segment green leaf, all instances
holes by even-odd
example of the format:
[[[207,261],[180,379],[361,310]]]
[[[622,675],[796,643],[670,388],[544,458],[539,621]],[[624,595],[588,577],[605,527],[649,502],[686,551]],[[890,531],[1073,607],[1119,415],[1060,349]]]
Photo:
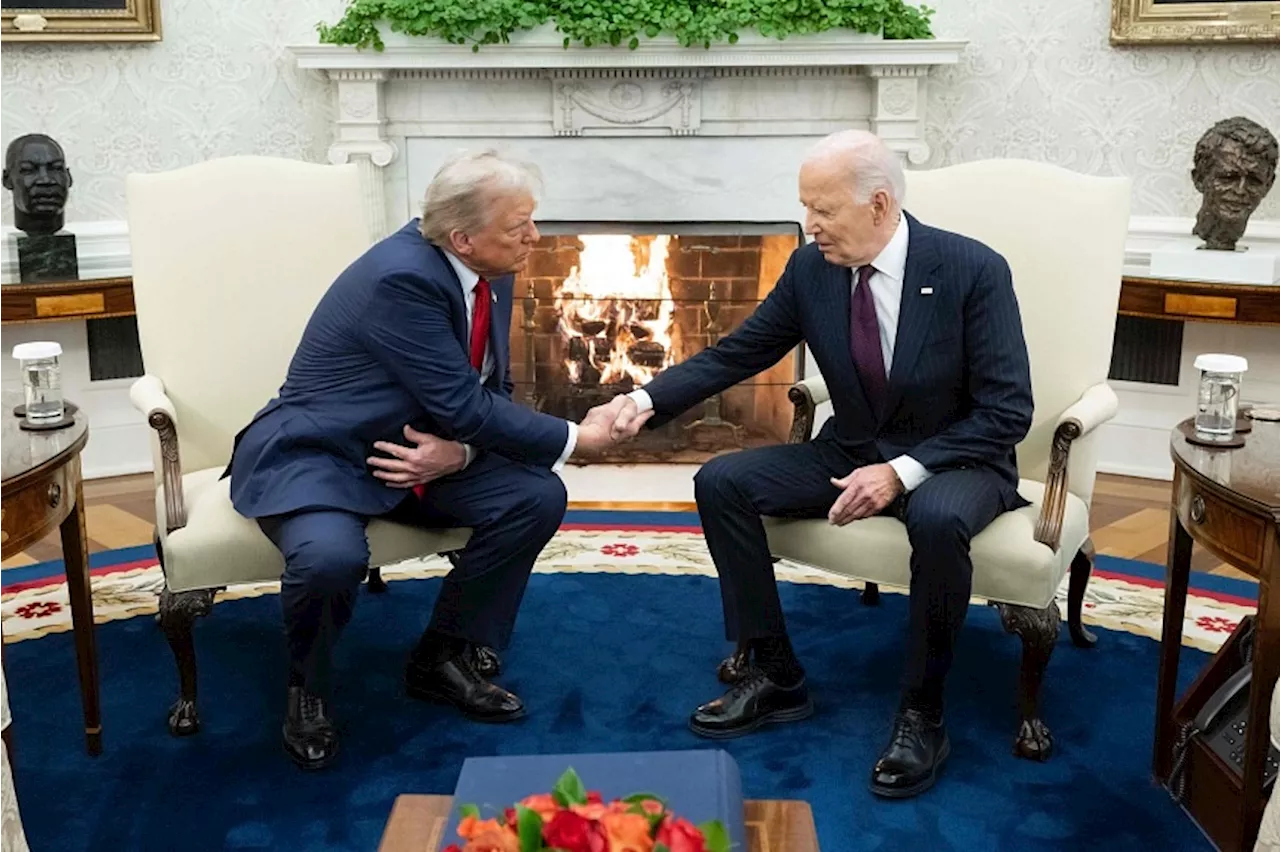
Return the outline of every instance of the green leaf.
[[[642,792],[632,794],[622,799],[623,802],[628,804],[639,803],[652,800],[657,802],[662,805],[665,811],[667,805],[666,800],[656,794]]]
[[[698,826],[704,837],[706,852],[730,852],[730,840],[727,832],[722,823],[717,820],[703,823]]]
[[[553,789],[552,794],[561,805],[565,807],[575,804],[585,804],[587,800],[586,790],[582,780],[571,766],[558,780]]]
[[[516,808],[517,818],[517,829],[520,841],[521,852],[539,852],[542,848],[542,838],[543,820],[537,812],[518,804]]]
[[[459,809],[459,811],[461,818],[473,817],[479,820],[480,816],[480,812],[478,807],[473,804],[464,804]]]
[[[669,848],[666,844],[662,843],[656,843],[653,852],[670,852]]]

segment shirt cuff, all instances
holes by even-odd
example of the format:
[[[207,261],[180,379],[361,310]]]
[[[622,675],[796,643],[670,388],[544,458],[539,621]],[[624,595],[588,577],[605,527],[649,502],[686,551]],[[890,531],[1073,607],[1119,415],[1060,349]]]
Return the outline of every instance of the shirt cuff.
[[[895,471],[903,485],[906,492],[913,491],[930,478],[933,474],[910,455],[901,455],[887,462]]]
[[[555,464],[551,467],[552,472],[559,473],[562,469],[575,450],[578,437],[578,424],[571,421],[566,421],[568,428],[568,436],[565,447],[561,455]]]
[[[464,463],[462,469],[464,470],[468,468],[475,458],[476,452],[473,446],[464,443],[463,446],[465,454]]]
[[[628,397],[636,403],[639,413],[645,413],[653,408],[653,404],[650,395],[643,389],[638,389],[629,393]]]

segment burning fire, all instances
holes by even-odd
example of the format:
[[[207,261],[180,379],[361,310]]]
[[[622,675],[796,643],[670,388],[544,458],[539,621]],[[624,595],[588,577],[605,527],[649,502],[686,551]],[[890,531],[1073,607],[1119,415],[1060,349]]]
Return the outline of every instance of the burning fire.
[[[580,237],[583,247],[578,261],[556,296],[560,330],[569,346],[565,366],[570,382],[627,383],[639,388],[673,362],[671,334],[674,308],[666,268],[671,236],[660,235],[650,238],[610,235],[588,235]]]

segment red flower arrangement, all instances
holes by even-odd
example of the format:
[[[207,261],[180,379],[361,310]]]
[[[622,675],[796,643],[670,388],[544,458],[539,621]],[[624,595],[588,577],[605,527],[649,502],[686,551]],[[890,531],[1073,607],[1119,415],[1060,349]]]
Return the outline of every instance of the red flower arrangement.
[[[726,829],[718,820],[696,826],[670,812],[661,797],[642,792],[606,803],[597,791],[587,791],[577,773],[571,767],[561,776],[550,794],[532,794],[504,811],[502,818],[481,819],[479,808],[473,804],[463,805],[457,832],[464,844],[450,844],[441,852],[728,852],[730,844]]]

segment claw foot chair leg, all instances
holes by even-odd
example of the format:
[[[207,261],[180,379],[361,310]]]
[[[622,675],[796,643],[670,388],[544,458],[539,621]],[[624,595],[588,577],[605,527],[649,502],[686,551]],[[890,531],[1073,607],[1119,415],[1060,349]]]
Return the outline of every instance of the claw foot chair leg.
[[[1042,610],[1017,605],[997,603],[1004,629],[1021,637],[1023,646],[1018,698],[1020,723],[1013,750],[1015,756],[1043,762],[1051,756],[1053,748],[1052,734],[1040,718],[1040,702],[1043,677],[1060,630],[1060,611],[1055,600]]]
[[[380,568],[375,567],[368,570],[367,586],[370,593],[379,594],[387,592],[388,586],[384,579],[382,578]]]
[[[215,590],[211,589],[173,593],[166,588],[161,593],[159,605],[160,624],[173,651],[179,674],[179,699],[169,709],[168,724],[170,733],[175,736],[188,736],[199,732],[199,719],[196,705],[197,691],[197,668],[192,630],[195,618],[211,613]]]
[[[1075,556],[1071,564],[1068,594],[1068,627],[1073,644],[1080,648],[1091,648],[1097,643],[1097,637],[1083,625],[1081,618],[1082,608],[1086,590],[1094,564],[1094,548],[1091,540],[1087,540]]]

